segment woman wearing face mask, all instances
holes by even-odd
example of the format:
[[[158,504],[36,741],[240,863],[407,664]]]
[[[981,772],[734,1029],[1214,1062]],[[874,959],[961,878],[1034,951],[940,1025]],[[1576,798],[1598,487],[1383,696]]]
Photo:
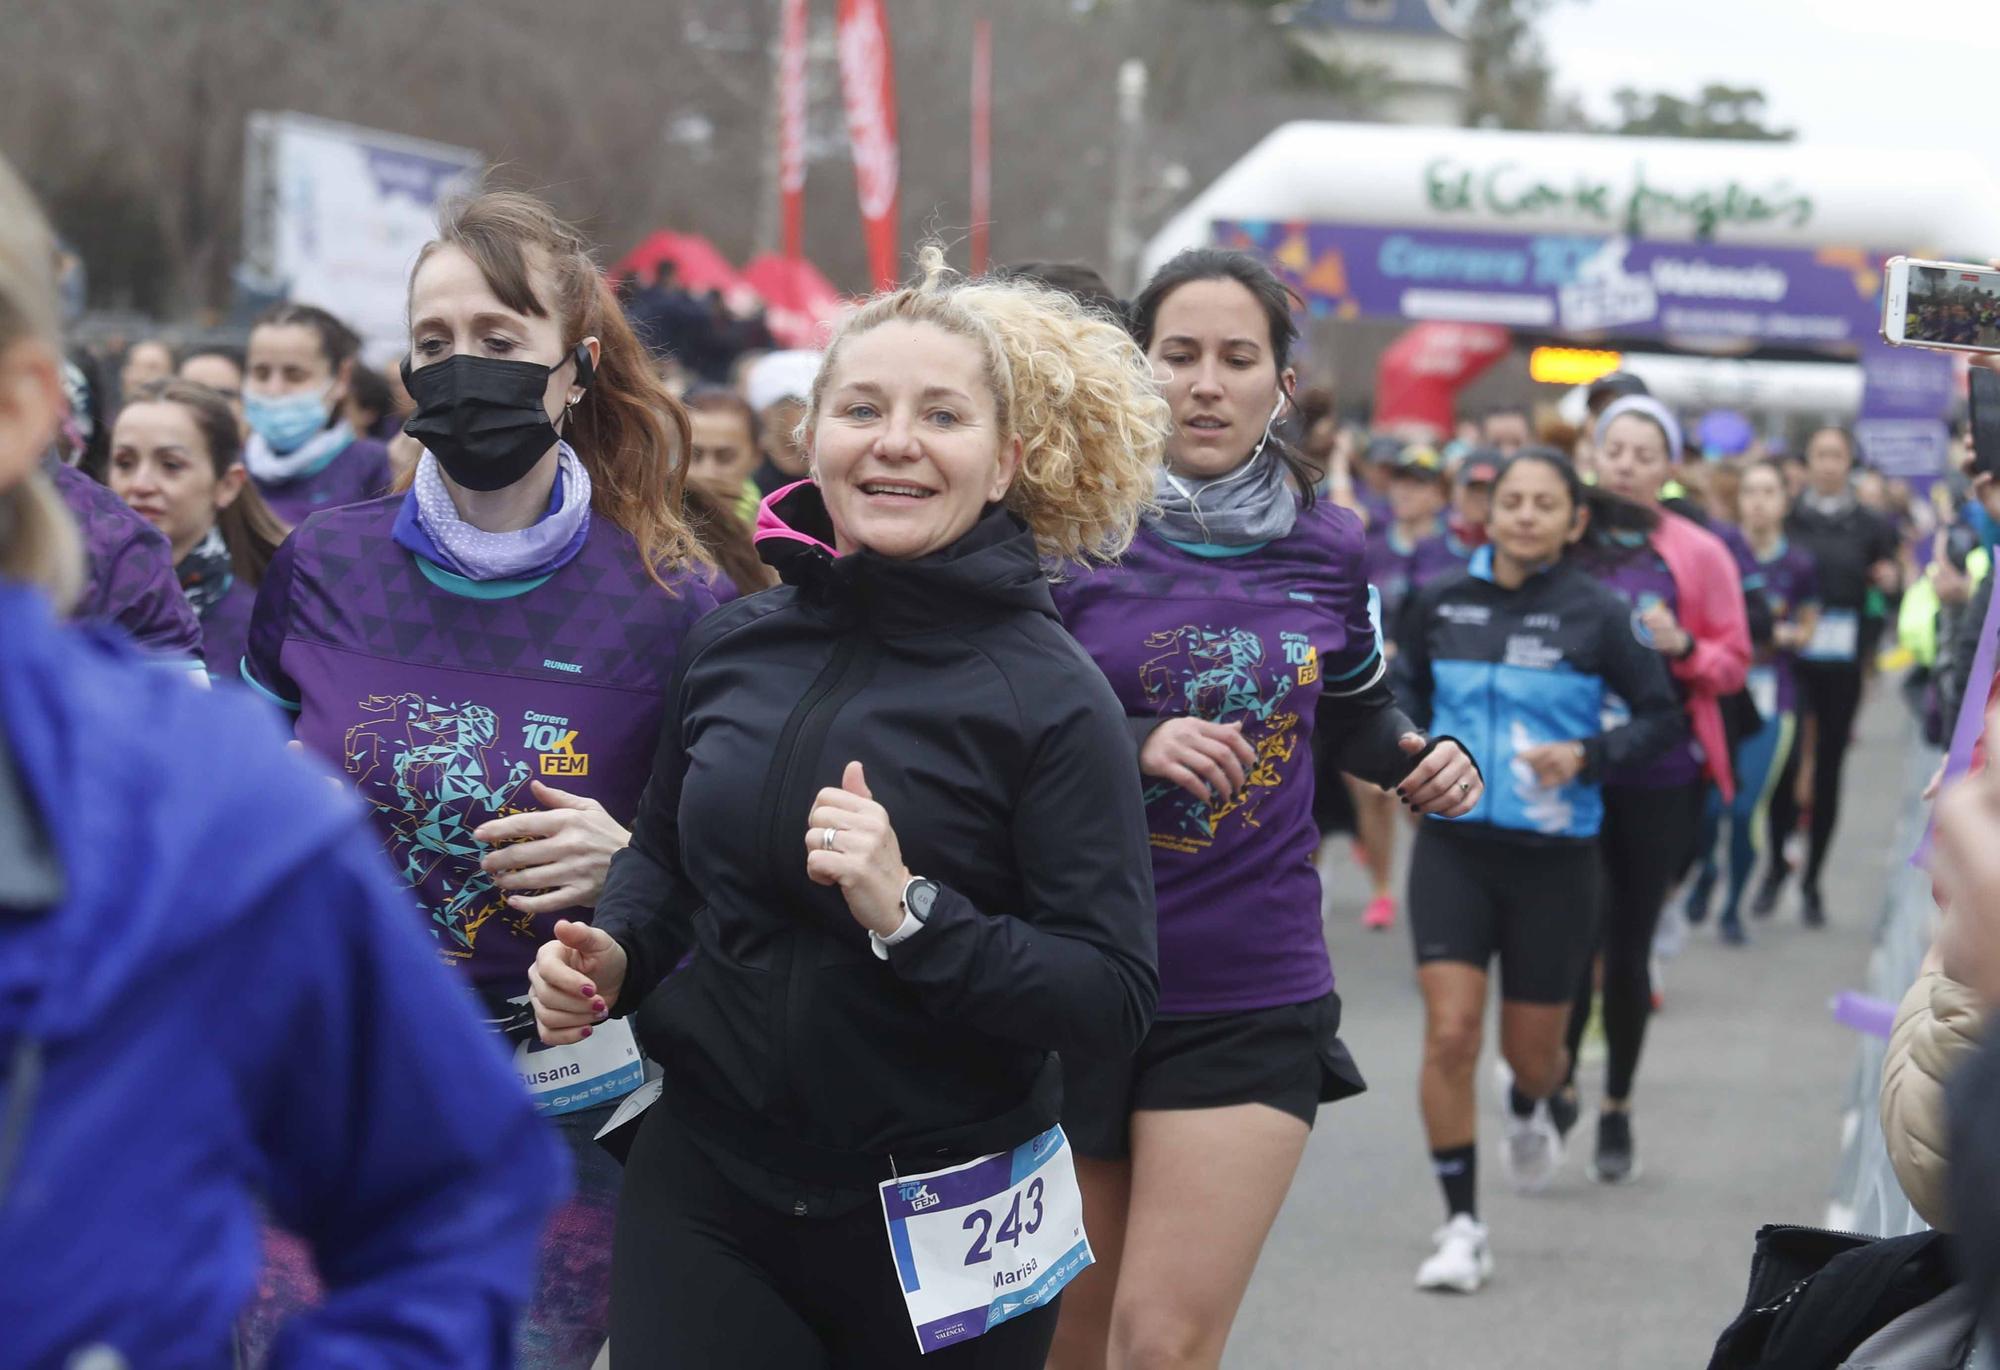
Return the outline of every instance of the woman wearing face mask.
[[[1584,571],[1571,551],[1584,537],[1651,529],[1658,516],[1603,492],[1588,492],[1559,451],[1531,446],[1505,462],[1494,485],[1488,544],[1475,553],[1468,570],[1425,587],[1410,599],[1402,623],[1398,693],[1419,725],[1457,732],[1501,777],[1463,821],[1422,823],[1410,866],[1410,920],[1427,1014],[1420,1100],[1434,1168],[1444,1192],[1447,1219],[1417,1277],[1418,1288],[1474,1293],[1492,1273],[1486,1228],[1477,1217],[1475,1085],[1491,964],[1497,957],[1502,983],[1501,1053],[1512,1073],[1502,1163],[1518,1189],[1538,1191],[1554,1176],[1575,1104],[1555,1096],[1568,1071],[1564,1038],[1576,985],[1588,966],[1601,880],[1598,834],[1604,818],[1603,775],[1643,763],[1685,738],[1680,704],[1659,654],[1634,637],[1627,603]],[[1628,703],[1622,722],[1604,728],[1604,704],[1612,695]]]
[[[244,417],[250,432],[243,456],[251,477],[276,516],[293,527],[312,512],[375,498],[389,487],[389,463],[384,445],[357,434],[342,415],[354,369],[359,365],[359,336],[333,315],[312,305],[280,304],[266,311],[253,327],[248,344],[243,395]]]
[[[1639,1175],[1628,1104],[1652,1006],[1649,959],[1664,901],[1693,858],[1705,783],[1713,783],[1727,804],[1737,793],[1720,700],[1743,689],[1751,652],[1741,579],[1733,558],[1719,537],[1661,506],[1660,493],[1682,444],[1679,426],[1669,409],[1646,395],[1613,401],[1600,415],[1595,432],[1599,488],[1653,511],[1658,519],[1650,531],[1614,531],[1585,549],[1581,565],[1630,604],[1632,631],[1666,660],[1683,700],[1689,730],[1685,741],[1642,762],[1610,766],[1603,775],[1605,884],[1598,936],[1602,960],[1602,1012],[1609,1057],[1591,1174],[1603,1183],[1626,1183]],[[1596,994],[1592,974],[1580,978],[1567,1040],[1571,1074]],[[1622,718],[1630,703],[1613,696],[1606,701],[1607,724]],[[1564,1111],[1575,1109],[1574,1084],[1565,1089]]]
[[[1854,453],[1852,439],[1843,429],[1828,427],[1813,434],[1806,449],[1808,484],[1786,519],[1785,536],[1811,556],[1819,571],[1820,611],[1812,637],[1800,648],[1796,668],[1802,720],[1812,718],[1812,805],[1807,861],[1800,875],[1801,910],[1807,926],[1818,927],[1826,921],[1820,881],[1838,819],[1844,763],[1852,738],[1866,674],[1865,622],[1871,594],[1892,594],[1901,587],[1897,536],[1892,526],[1857,500],[1851,487]],[[1798,827],[1799,807],[1794,792],[1799,758],[1796,751],[1770,808],[1770,851],[1765,875],[1753,903],[1753,912],[1770,914],[1791,871],[1783,853],[1783,841]]]
[[[405,494],[314,514],[287,540],[263,580],[251,626],[244,676],[296,716],[297,736],[350,777],[376,819],[387,855],[413,888],[441,957],[467,975],[495,1026],[515,1043],[516,1067],[577,1157],[580,1196],[553,1226],[544,1256],[545,1282],[521,1346],[530,1366],[588,1365],[604,1336],[616,1164],[591,1139],[641,1074],[636,1048],[622,1024],[580,1049],[534,1052],[525,1001],[530,963],[560,915],[580,920],[597,900],[612,856],[626,841],[683,636],[714,604],[702,582],[675,569],[695,548],[678,508],[687,430],[577,234],[529,196],[495,193],[452,207],[412,272],[406,384],[416,405],[406,429],[426,447]]]
[[[285,749],[268,711],[235,692],[197,690],[162,675],[109,633],[60,627],[55,615],[83,586],[81,539],[36,466],[63,416],[51,234],[9,166],[0,160],[0,688],[0,1251],[0,1357],[17,1366],[228,1365],[232,1327],[253,1286],[260,1207],[305,1237],[328,1281],[324,1303],[286,1326],[274,1363],[301,1366],[507,1365],[512,1320],[529,1295],[536,1235],[564,1189],[563,1160],[426,948],[357,815]]]
[[[1732,946],[1747,941],[1740,918],[1740,902],[1754,871],[1768,810],[1793,750],[1798,703],[1797,652],[1812,640],[1818,615],[1818,571],[1811,554],[1786,539],[1784,524],[1788,501],[1783,471],[1776,461],[1750,463],[1739,476],[1735,508],[1741,545],[1736,554],[1746,583],[1756,582],[1773,619],[1770,640],[1748,672],[1748,687],[1764,727],[1739,741],[1733,756],[1737,795],[1726,807],[1716,791],[1709,794],[1698,839],[1699,867],[1688,900],[1688,921],[1699,924],[1706,918],[1719,876],[1714,847],[1726,811],[1730,835],[1729,879],[1719,919],[1719,934]]]
[[[201,622],[204,658],[211,677],[237,679],[257,588],[287,530],[263,503],[239,460],[241,444],[235,418],[225,400],[207,387],[186,380],[142,387],[121,412],[113,429],[108,482],[113,492],[169,539],[180,588]]]
[[[544,1040],[569,1041],[636,1010],[643,1042],[667,1071],[662,1101],[644,1117],[627,1164],[614,1263],[613,1364],[703,1370],[1041,1369],[1062,1287],[1085,1259],[1080,1200],[1057,1118],[1062,1073],[1072,1052],[1129,1052],[1150,1019],[1157,982],[1142,808],[1118,701],[1055,616],[1043,559],[1115,554],[1129,538],[1169,421],[1144,359],[1125,332],[1065,296],[1027,282],[949,281],[932,247],[922,283],[874,298],[841,321],[809,393],[805,438],[814,478],[769,497],[759,544],[786,584],[718,610],[688,641],[632,846],[616,859],[595,929],[565,923],[538,959],[534,998]]]
[[[1338,1034],[1340,1007],[1322,932],[1314,853],[1312,741],[1320,734],[1335,764],[1399,795],[1414,813],[1464,814],[1480,800],[1480,773],[1457,742],[1422,737],[1393,702],[1362,564],[1364,535],[1357,515],[1312,499],[1316,477],[1272,432],[1293,386],[1291,298],[1266,266],[1240,253],[1193,250],[1168,262],[1133,302],[1134,332],[1161,373],[1175,424],[1154,494],[1157,506],[1117,567],[1078,568],[1057,594],[1066,624],[1111,680],[1140,748],[1160,940],[1161,1016],[1135,1054],[1089,1050],[1066,1055],[1065,1122],[1075,1140],[1098,1268],[1085,1275],[1063,1316],[1055,1367],[1215,1366],[1264,1241],[1303,1153],[1318,1106],[1364,1088]]]

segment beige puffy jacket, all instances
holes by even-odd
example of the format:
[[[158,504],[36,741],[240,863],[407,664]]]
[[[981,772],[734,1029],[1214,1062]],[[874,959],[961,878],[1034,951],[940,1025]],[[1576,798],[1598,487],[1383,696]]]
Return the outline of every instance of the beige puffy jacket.
[[[1946,1199],[1948,1175],[1946,1085],[1955,1071],[1979,1048],[1983,1015],[1972,990],[1934,969],[1921,974],[1902,1000],[1885,1058],[1880,1103],[1881,1123],[1887,1150],[1899,1183],[1918,1214],[1938,1231],[1951,1229]]]

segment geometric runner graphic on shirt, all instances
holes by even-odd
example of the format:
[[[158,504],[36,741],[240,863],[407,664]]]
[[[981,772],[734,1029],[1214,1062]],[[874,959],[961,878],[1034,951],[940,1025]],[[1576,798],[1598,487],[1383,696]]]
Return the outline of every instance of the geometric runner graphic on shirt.
[[[1220,723],[1242,723],[1244,736],[1258,755],[1241,794],[1199,800],[1170,781],[1150,780],[1143,795],[1149,809],[1164,800],[1174,831],[1152,833],[1153,846],[1188,852],[1204,850],[1231,819],[1251,827],[1259,826],[1258,811],[1267,797],[1282,783],[1299,741],[1299,714],[1282,708],[1297,683],[1289,670],[1270,671],[1262,638],[1249,630],[1187,626],[1148,635],[1143,646],[1158,653],[1144,662],[1140,674],[1144,696],[1160,717],[1190,716]]]
[[[515,915],[479,863],[483,848],[471,835],[483,822],[523,810],[529,763],[515,760],[496,778],[490,753],[498,739],[498,717],[491,708],[471,703],[443,703],[410,693],[372,696],[359,706],[366,720],[349,729],[344,746],[345,765],[360,790],[389,821],[392,833],[386,848],[413,890],[435,875],[444,899],[429,912],[442,951],[453,960],[471,957],[482,926],[497,915],[527,936],[530,915]],[[394,795],[393,803],[380,797],[385,788]]]

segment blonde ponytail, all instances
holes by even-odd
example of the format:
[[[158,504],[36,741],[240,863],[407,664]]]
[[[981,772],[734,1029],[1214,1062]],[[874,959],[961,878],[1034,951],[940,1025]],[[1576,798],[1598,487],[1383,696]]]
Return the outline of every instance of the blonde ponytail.
[[[1005,503],[1029,525],[1044,556],[1056,560],[1116,557],[1130,543],[1141,511],[1150,503],[1172,420],[1147,357],[1122,328],[1063,293],[1024,279],[960,279],[946,268],[941,248],[929,244],[919,253],[920,278],[916,283],[872,298],[835,326],[800,429],[808,440],[843,343],[889,320],[926,323],[976,342],[983,352],[1003,438],[1019,437],[1023,459]]]
[[[33,584],[48,593],[59,615],[68,615],[80,600],[86,581],[85,562],[81,540],[69,513],[45,476],[36,470],[11,489],[0,491],[0,580]]]

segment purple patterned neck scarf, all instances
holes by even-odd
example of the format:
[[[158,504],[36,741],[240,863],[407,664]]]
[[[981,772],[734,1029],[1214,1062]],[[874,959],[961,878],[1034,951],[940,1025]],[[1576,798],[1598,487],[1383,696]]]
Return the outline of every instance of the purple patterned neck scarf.
[[[444,483],[439,462],[427,451],[420,456],[413,487],[418,525],[434,545],[444,568],[468,579],[482,581],[519,578],[543,573],[567,560],[589,531],[591,489],[590,475],[567,442],[557,444],[561,503],[528,529],[491,534],[462,520]]]

